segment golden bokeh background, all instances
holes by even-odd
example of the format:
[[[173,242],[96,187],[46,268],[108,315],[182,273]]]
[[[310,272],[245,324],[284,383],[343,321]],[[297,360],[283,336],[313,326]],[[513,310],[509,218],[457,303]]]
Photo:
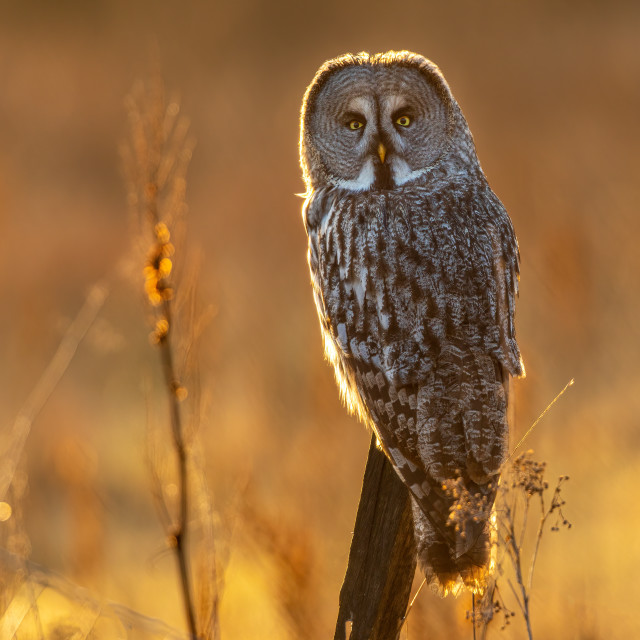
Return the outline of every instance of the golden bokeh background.
[[[298,115],[304,89],[323,60],[348,51],[410,49],[432,58],[442,69],[470,124],[486,176],[512,217],[520,241],[522,274],[516,329],[529,376],[516,384],[516,440],[571,378],[576,381],[526,442],[548,464],[550,480],[562,473],[572,476],[564,492],[572,530],[544,535],[531,606],[536,638],[640,638],[639,515],[636,492],[640,477],[640,249],[640,3],[598,0],[435,0],[324,2],[238,0],[232,3],[41,0],[0,4],[0,335],[0,418],[6,435],[90,289],[128,254],[133,234],[118,149],[128,133],[124,98],[158,59],[169,94],[177,94],[197,142],[188,175],[189,218],[182,254],[201,255],[198,301],[212,316],[199,342],[198,368],[203,406],[200,434],[207,481],[216,511],[216,537],[225,576],[221,613],[223,638],[299,638],[290,608],[303,612],[309,639],[331,637],[369,439],[367,432],[343,411],[323,352],[308,280],[299,193],[303,189],[297,157]],[[58,386],[34,422],[20,465],[12,519],[0,523],[3,543],[101,596],[184,629],[175,569],[154,510],[144,452],[148,423],[165,430],[164,403],[143,300],[143,253],[131,277],[115,278],[107,301]],[[406,638],[470,638],[467,601],[421,595]],[[517,616],[503,632],[496,626],[491,638],[523,638],[522,620]],[[292,565],[299,573],[295,596],[287,592]],[[9,523],[18,517],[22,525],[8,534]]]

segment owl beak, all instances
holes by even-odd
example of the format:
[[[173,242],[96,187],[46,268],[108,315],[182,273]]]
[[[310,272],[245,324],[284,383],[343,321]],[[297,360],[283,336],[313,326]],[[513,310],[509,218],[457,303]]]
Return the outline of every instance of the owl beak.
[[[386,155],[386,150],[385,146],[381,143],[379,143],[377,151],[382,163],[384,164]]]

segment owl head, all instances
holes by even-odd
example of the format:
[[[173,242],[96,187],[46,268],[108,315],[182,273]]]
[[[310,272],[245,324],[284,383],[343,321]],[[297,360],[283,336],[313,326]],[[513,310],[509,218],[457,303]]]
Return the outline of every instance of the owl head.
[[[333,186],[356,192],[397,188],[421,178],[446,161],[450,164],[449,170],[456,171],[456,164],[466,165],[477,162],[472,139],[463,116],[442,74],[436,65],[422,56],[406,51],[392,51],[382,54],[349,54],[327,61],[318,71],[305,94],[301,114],[300,157],[304,177],[308,191],[325,186]]]

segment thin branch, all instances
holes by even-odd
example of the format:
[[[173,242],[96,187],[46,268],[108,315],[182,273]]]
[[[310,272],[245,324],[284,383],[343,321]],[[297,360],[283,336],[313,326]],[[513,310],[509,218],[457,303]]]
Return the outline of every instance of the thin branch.
[[[184,119],[178,118],[179,108],[176,102],[166,105],[162,81],[158,77],[150,89],[140,85],[128,99],[131,132],[129,146],[123,149],[125,172],[130,184],[130,201],[138,211],[139,219],[153,232],[153,242],[144,267],[146,295],[154,314],[154,328],[152,340],[159,350],[163,375],[168,398],[171,430],[177,464],[178,506],[176,518],[171,518],[160,488],[158,492],[161,518],[166,520],[168,515],[172,523],[167,531],[170,545],[174,549],[180,577],[186,619],[192,638],[197,638],[197,625],[189,571],[187,544],[189,517],[189,459],[180,404],[187,396],[186,390],[179,382],[175,364],[175,347],[172,341],[173,329],[173,305],[174,293],[171,280],[174,250],[170,228],[186,209],[184,198],[186,169],[191,156],[192,144],[186,140],[188,125]]]
[[[472,622],[473,636],[473,640],[476,640],[476,624],[475,619],[476,613],[476,609],[475,592],[471,591],[472,605]]]
[[[405,624],[411,611],[417,598],[421,592],[426,583],[426,578],[424,578],[413,597],[411,599],[405,613],[404,618],[404,622]]]
[[[516,445],[503,464],[503,468],[513,456],[517,450],[524,442],[538,424],[567,390],[571,386],[575,383],[575,380],[572,378],[547,406],[534,422]]]
[[[523,516],[522,520],[520,540],[518,546],[520,551],[522,549],[524,542],[524,538],[526,533],[528,520],[528,516],[530,505],[530,497],[528,494],[525,499],[525,507],[523,512]]]
[[[523,615],[524,616],[526,616],[526,614],[522,603],[519,596],[514,587],[510,579],[508,579],[507,582],[515,598],[517,603],[520,608]]]
[[[107,299],[109,291],[106,281],[99,281],[92,286],[82,306],[66,331],[54,355],[19,412],[13,424],[9,438],[9,445],[3,456],[0,477],[0,501],[5,498],[7,491],[13,480],[14,475],[33,423],[68,368],[78,348]]]
[[[190,632],[193,638],[197,638],[197,629],[192,595],[188,569],[188,560],[186,546],[189,506],[188,465],[188,456],[185,444],[178,396],[181,387],[176,378],[173,360],[173,356],[168,331],[159,343],[163,372],[168,393],[169,409],[171,420],[171,426],[178,465],[178,481],[179,513],[177,522],[172,533],[172,543],[175,547],[181,582],[186,615]],[[165,314],[169,317],[170,310],[168,301],[165,301]]]
[[[533,452],[529,451],[519,455],[511,464],[509,472],[501,486],[500,498],[503,504],[498,523],[498,542],[505,547],[520,594],[509,579],[509,585],[523,614],[529,640],[533,638],[530,610],[530,600],[535,569],[543,535],[549,517],[553,512],[557,512],[558,522],[551,530],[558,530],[558,523],[570,528],[571,524],[564,516],[562,512],[563,501],[560,496],[562,484],[568,477],[561,475],[553,492],[550,505],[546,507],[545,494],[549,487],[544,477],[546,466],[546,462],[537,462],[532,458]],[[529,519],[529,511],[532,507],[532,500],[539,501],[540,515],[537,525],[533,550],[528,560],[528,574],[526,582],[523,577],[523,551]],[[521,500],[523,504],[522,513],[516,519],[516,507]],[[517,528],[519,536],[515,536]]]

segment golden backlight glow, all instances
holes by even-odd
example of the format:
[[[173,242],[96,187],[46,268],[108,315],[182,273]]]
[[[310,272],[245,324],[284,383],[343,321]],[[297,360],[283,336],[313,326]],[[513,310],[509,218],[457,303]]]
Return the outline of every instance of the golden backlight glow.
[[[305,191],[296,158],[300,100],[320,62],[340,53],[410,48],[436,61],[446,75],[470,125],[483,171],[513,220],[520,244],[522,281],[514,319],[529,378],[510,384],[510,442],[513,447],[570,378],[576,380],[515,451],[531,448],[548,464],[548,476],[571,475],[565,498],[573,530],[546,534],[540,546],[531,601],[534,638],[640,639],[640,583],[632,577],[640,563],[640,513],[631,499],[640,482],[639,202],[640,2],[457,2],[413,0],[391,19],[373,3],[315,2],[168,3],[107,1],[51,3],[4,3],[0,23],[0,220],[2,287],[0,481],[6,506],[0,506],[0,546],[22,560],[14,573],[0,561],[6,622],[24,638],[87,636],[99,611],[114,613],[114,626],[99,637],[157,637],[122,628],[112,601],[185,631],[184,613],[172,554],[164,553],[164,528],[158,524],[145,450],[146,433],[167,436],[166,395],[154,387],[160,376],[158,351],[147,344],[168,330],[160,319],[166,301],[179,305],[178,276],[198,272],[193,346],[177,315],[167,315],[188,397],[181,407],[202,444],[193,450],[207,471],[206,483],[193,474],[192,518],[198,519],[202,494],[211,493],[220,572],[224,576],[219,637],[233,639],[320,640],[333,635],[370,436],[339,404],[330,367],[341,359],[329,334],[320,335],[310,288],[298,192]],[[180,135],[196,138],[185,201],[189,207],[182,233],[170,222],[140,237],[126,216],[129,205],[117,151],[127,143],[131,114],[124,101],[135,78],[144,84],[158,72],[166,80],[166,101],[179,97],[191,126]],[[399,637],[470,640],[470,595],[443,599],[423,588]],[[497,613],[487,637],[526,638],[519,609],[506,582],[500,593],[516,615],[503,633]],[[418,114],[396,103],[389,134],[408,139],[416,129]],[[88,593],[62,604],[54,574],[86,588],[99,608],[80,611]],[[352,382],[333,367],[345,403],[364,423],[369,421]],[[27,580],[22,557],[46,568],[42,582],[13,590],[12,576]],[[162,165],[158,174],[140,173],[138,180],[162,184],[172,167]],[[348,129],[355,113],[340,121],[343,134],[355,141],[368,128]],[[160,137],[181,117],[159,110]],[[141,137],[130,152],[147,158],[154,153]],[[204,567],[195,558],[194,581],[206,585]],[[141,209],[154,194],[151,187],[133,206]],[[158,449],[171,475],[171,451]],[[396,120],[404,114],[415,120],[405,129]],[[14,432],[24,453],[15,454]],[[196,528],[192,541],[207,538]]]

